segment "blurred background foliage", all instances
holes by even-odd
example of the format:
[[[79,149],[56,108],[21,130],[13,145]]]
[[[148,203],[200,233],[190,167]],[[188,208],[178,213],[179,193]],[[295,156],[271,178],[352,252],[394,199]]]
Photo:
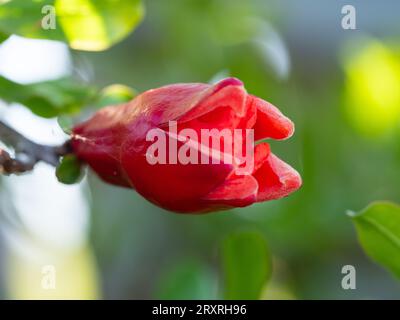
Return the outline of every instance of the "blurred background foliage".
[[[78,185],[64,186],[55,180],[54,171],[44,165],[21,177],[3,177],[1,187],[0,295],[9,298],[200,298],[324,299],[395,298],[400,297],[400,285],[391,274],[369,260],[362,249],[374,260],[396,273],[400,254],[399,210],[391,206],[379,205],[350,218],[345,213],[349,210],[358,211],[374,200],[387,200],[400,203],[400,130],[400,22],[397,16],[400,6],[396,1],[352,1],[357,13],[357,30],[343,30],[341,9],[347,2],[339,0],[323,4],[308,0],[184,0],[119,0],[56,0],[50,1],[0,0],[0,84],[0,99],[5,102],[1,110],[2,117],[27,134],[42,127],[38,140],[54,135],[52,142],[65,139],[54,117],[59,116],[59,123],[67,133],[70,124],[86,117],[97,108],[130,99],[138,92],[175,82],[212,82],[229,75],[241,78],[248,91],[275,104],[296,123],[296,135],[286,142],[271,142],[273,151],[299,171],[305,181],[302,189],[287,198],[220,213],[196,216],[168,213],[147,202],[134,192],[105,184],[90,172]],[[40,26],[43,5],[55,5],[57,16],[56,30],[43,30]],[[45,290],[40,284],[45,272],[40,267],[47,264],[56,266],[58,284],[54,290]],[[355,265],[357,272],[357,290],[342,290],[343,265]],[[62,41],[70,46],[51,44],[46,40],[28,40],[10,35]],[[32,67],[40,56],[46,56],[39,70]],[[354,220],[362,246],[358,245]],[[375,252],[389,252],[384,258]]]

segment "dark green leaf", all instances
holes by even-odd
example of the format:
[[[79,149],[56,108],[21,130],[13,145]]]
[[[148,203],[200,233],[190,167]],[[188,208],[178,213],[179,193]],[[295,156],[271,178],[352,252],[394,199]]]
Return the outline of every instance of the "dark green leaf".
[[[6,40],[8,39],[9,35],[5,33],[0,32],[0,44]]]
[[[271,276],[272,267],[271,258],[264,237],[260,234],[256,232],[243,232],[229,235],[223,243],[222,250],[222,262],[225,281],[225,299],[259,299],[264,286]]]
[[[61,182],[65,184],[73,184],[79,181],[81,177],[82,169],[81,171],[82,165],[80,161],[79,161],[75,155],[67,155],[62,158],[60,165],[57,167],[56,172],[57,179]]]
[[[350,212],[348,213],[355,225],[361,245],[370,258],[376,262],[389,270],[400,278],[400,207],[394,203],[386,202],[375,202],[359,213]]]
[[[144,8],[141,0],[38,0],[34,1],[20,0],[11,0],[0,6],[0,31],[9,34],[17,34],[26,37],[66,41],[73,49],[92,51],[105,50],[126,37],[139,23],[142,19],[144,14]]]

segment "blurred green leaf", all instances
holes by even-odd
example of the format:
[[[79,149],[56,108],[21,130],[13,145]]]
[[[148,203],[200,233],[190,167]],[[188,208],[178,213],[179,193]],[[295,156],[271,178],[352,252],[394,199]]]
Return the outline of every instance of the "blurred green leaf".
[[[127,102],[133,99],[137,94],[135,90],[127,86],[119,84],[114,84],[104,88],[100,93],[99,97],[95,105],[101,108],[106,106],[119,104]]]
[[[6,40],[8,39],[9,35],[8,35],[4,33],[0,32],[0,44]]]
[[[56,172],[57,179],[62,183],[67,184],[72,184],[77,183],[80,179],[82,175],[82,165],[81,163],[75,155],[67,155],[62,158],[60,165],[57,167]]]
[[[217,280],[215,275],[210,268],[199,261],[195,260],[185,260],[166,272],[160,280],[156,294],[157,299],[216,299],[217,285]]]
[[[229,45],[233,45],[247,41],[252,38],[257,31],[257,29],[250,17],[254,17],[254,4],[249,1],[221,1],[214,1],[212,13],[213,17],[210,21],[212,24],[212,34],[217,38],[219,42]]]
[[[62,29],[57,26],[55,29],[46,29],[42,28],[42,19],[46,16],[42,12],[42,8],[48,5],[54,5],[55,0],[38,0],[34,1],[18,0],[10,0],[0,5],[0,31],[7,35],[16,34],[30,38],[50,39],[55,40],[61,40],[65,39]]]
[[[276,283],[275,284],[273,280],[271,280],[267,287],[263,290],[261,298],[263,300],[294,300],[297,298],[296,297],[292,291],[286,286],[284,284]]]
[[[60,127],[64,132],[65,133],[69,135],[70,134],[71,134],[73,126],[73,121],[71,117],[66,115],[62,115],[58,117],[57,116],[57,121]]]
[[[92,51],[98,51],[105,50],[126,37],[139,23],[142,19],[144,14],[144,7],[141,0],[40,0],[33,1],[19,0],[10,0],[0,6],[0,30],[7,34],[16,34],[27,37],[65,41],[74,49]],[[50,18],[55,11],[55,28],[43,27]]]
[[[272,266],[271,257],[264,238],[259,232],[242,232],[228,236],[224,241],[222,247],[222,256],[223,270],[225,278],[225,299],[259,299],[264,286],[271,276]]]
[[[400,206],[389,202],[375,202],[359,213],[349,212],[349,216],[353,219],[361,245],[371,259],[388,269],[398,277],[400,277]]]
[[[63,78],[51,81],[37,83],[26,85],[19,84],[0,76],[0,99],[10,103],[16,102],[24,105],[37,115],[44,117],[54,117],[61,114],[67,114],[76,113],[91,102],[94,98],[96,92],[94,88],[79,83],[69,78]]]

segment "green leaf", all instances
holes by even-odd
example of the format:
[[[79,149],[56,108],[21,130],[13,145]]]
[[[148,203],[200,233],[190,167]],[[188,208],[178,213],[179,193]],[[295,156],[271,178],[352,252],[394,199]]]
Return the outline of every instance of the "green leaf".
[[[20,0],[11,0],[0,5],[0,31],[9,34],[16,34],[31,38],[58,40],[67,42],[71,48],[79,50],[96,51],[106,50],[129,35],[142,19],[144,14],[144,7],[141,0],[38,0],[34,1]]]
[[[79,182],[80,179],[82,175],[82,169],[81,171],[82,165],[81,163],[75,155],[67,155],[62,158],[60,165],[57,167],[56,172],[57,179],[62,183],[67,184],[73,184]]]
[[[190,259],[192,260],[186,260],[179,263],[165,273],[159,281],[156,296],[159,299],[216,299],[217,285],[217,281],[216,276],[208,266],[200,262],[201,261]]]
[[[389,270],[400,278],[400,206],[389,202],[374,202],[365,209],[358,213],[350,212],[348,214],[352,219],[355,225],[360,243],[363,248],[369,257],[376,262]]]
[[[225,299],[259,299],[264,286],[271,276],[272,266],[271,257],[264,238],[259,232],[242,232],[228,236],[224,241],[222,247],[222,263],[225,280]]]
[[[62,115],[58,117],[57,116],[57,121],[60,127],[64,132],[64,133],[68,134],[68,135],[72,133],[72,129],[74,124],[72,118],[66,115]]]
[[[94,99],[96,91],[94,88],[77,82],[69,78],[64,78],[51,81],[37,83],[26,85],[19,84],[0,76],[0,99],[10,103],[16,102],[24,105],[37,115],[50,118],[62,114],[71,114],[76,113],[89,104]]]
[[[96,105],[100,108],[111,105],[121,104],[129,101],[133,99],[137,94],[135,90],[127,86],[119,84],[113,84],[102,89],[102,90],[96,103]]]
[[[57,26],[57,23],[55,29],[46,29],[42,27],[42,19],[47,15],[42,13],[42,9],[49,5],[54,7],[54,0],[38,0],[34,1],[18,0],[10,0],[0,5],[0,29],[3,33],[10,34],[16,34],[30,38],[35,38],[57,40],[61,40],[65,39],[62,29]]]
[[[0,44],[6,40],[8,39],[9,35],[4,33],[0,32]]]

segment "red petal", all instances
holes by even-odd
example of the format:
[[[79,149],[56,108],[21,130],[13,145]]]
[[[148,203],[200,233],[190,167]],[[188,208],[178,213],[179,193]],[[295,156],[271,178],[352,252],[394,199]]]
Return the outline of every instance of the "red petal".
[[[258,190],[257,201],[263,201],[281,198],[286,196],[298,189],[302,183],[299,173],[287,164],[271,153],[264,163],[253,175],[258,182],[259,188]]]
[[[120,166],[119,155],[119,147],[120,147],[123,129],[118,122],[118,114],[121,110],[113,106],[103,109],[95,114],[91,119],[75,127],[72,134],[71,145],[76,155],[82,160],[86,162],[98,173],[101,178],[107,182],[126,187],[131,187]]]
[[[238,123],[239,119],[232,108],[227,106],[215,106],[215,108],[210,108],[210,112],[207,113],[201,116],[188,121],[183,121],[183,123],[180,119],[177,123],[179,133],[182,129],[189,128],[195,130],[199,137],[201,133],[201,129],[206,129],[210,130],[214,129],[218,130],[229,129],[233,129],[237,123]],[[168,124],[163,125],[165,126],[160,126],[160,128],[165,129],[167,128]]]
[[[234,110],[235,116],[241,117],[245,115],[246,109],[246,98],[247,94],[241,82],[234,78],[227,78],[216,84],[207,91],[200,102],[194,107],[180,118],[177,120],[181,123],[198,118],[214,110],[219,107],[228,107]]]
[[[233,77],[229,77],[221,80],[216,84],[212,87],[214,87],[214,92],[216,92],[222,89],[227,86],[233,85],[234,86],[243,86],[243,82],[242,81],[238,79]]]
[[[159,88],[146,91],[128,103],[131,115],[126,114],[126,121],[127,123],[139,115],[151,119],[151,122],[156,125],[165,123],[171,120],[175,120],[189,111],[203,99],[208,93],[211,87],[209,84],[195,83],[180,83],[164,86]]]
[[[247,129],[253,128],[255,124],[257,117],[257,110],[256,106],[253,102],[254,99],[249,95],[248,96],[247,94],[245,103],[246,105],[246,111],[245,116],[240,119],[240,121],[236,127],[236,128]]]
[[[271,151],[270,152],[270,147],[268,143],[261,143],[257,145],[256,144],[254,151],[254,168],[253,172],[256,172],[265,162],[269,156]]]
[[[131,183],[140,194],[154,203],[166,209],[178,212],[196,212],[204,210],[204,205],[199,202],[202,197],[217,186],[224,182],[233,169],[233,165],[224,163],[214,164],[193,164],[189,163],[184,165],[179,163],[175,164],[149,164],[144,153],[137,153],[137,148],[134,140],[127,140],[124,144],[121,151],[121,166],[129,178]],[[168,157],[170,156],[168,152],[169,145],[168,138],[166,147]],[[178,151],[181,146],[183,142],[178,142]]]
[[[292,121],[286,117],[280,112],[278,108],[267,102],[255,96],[251,96],[253,99],[253,101],[257,108],[257,118],[256,122],[254,126],[255,134],[255,141],[267,138],[271,138],[279,140],[289,138],[294,132],[294,125]]]
[[[106,153],[96,152],[98,153],[92,153],[86,157],[86,162],[93,170],[99,174],[100,178],[109,183],[124,187],[131,188],[132,187],[129,181],[126,177],[124,171],[120,169],[119,161],[117,161],[111,157]]]
[[[239,176],[233,175],[222,184],[209,193],[203,200],[217,205],[221,207],[242,207],[247,206],[255,202],[257,198],[258,182],[251,176]]]
[[[214,203],[227,206],[238,207],[248,206],[258,200],[257,198],[259,186],[257,181],[252,175],[237,175],[233,172],[225,181],[225,182],[213,190],[205,197],[203,199]],[[254,157],[254,171],[257,171],[266,161],[270,154],[270,149],[268,143],[262,143],[255,146]]]

